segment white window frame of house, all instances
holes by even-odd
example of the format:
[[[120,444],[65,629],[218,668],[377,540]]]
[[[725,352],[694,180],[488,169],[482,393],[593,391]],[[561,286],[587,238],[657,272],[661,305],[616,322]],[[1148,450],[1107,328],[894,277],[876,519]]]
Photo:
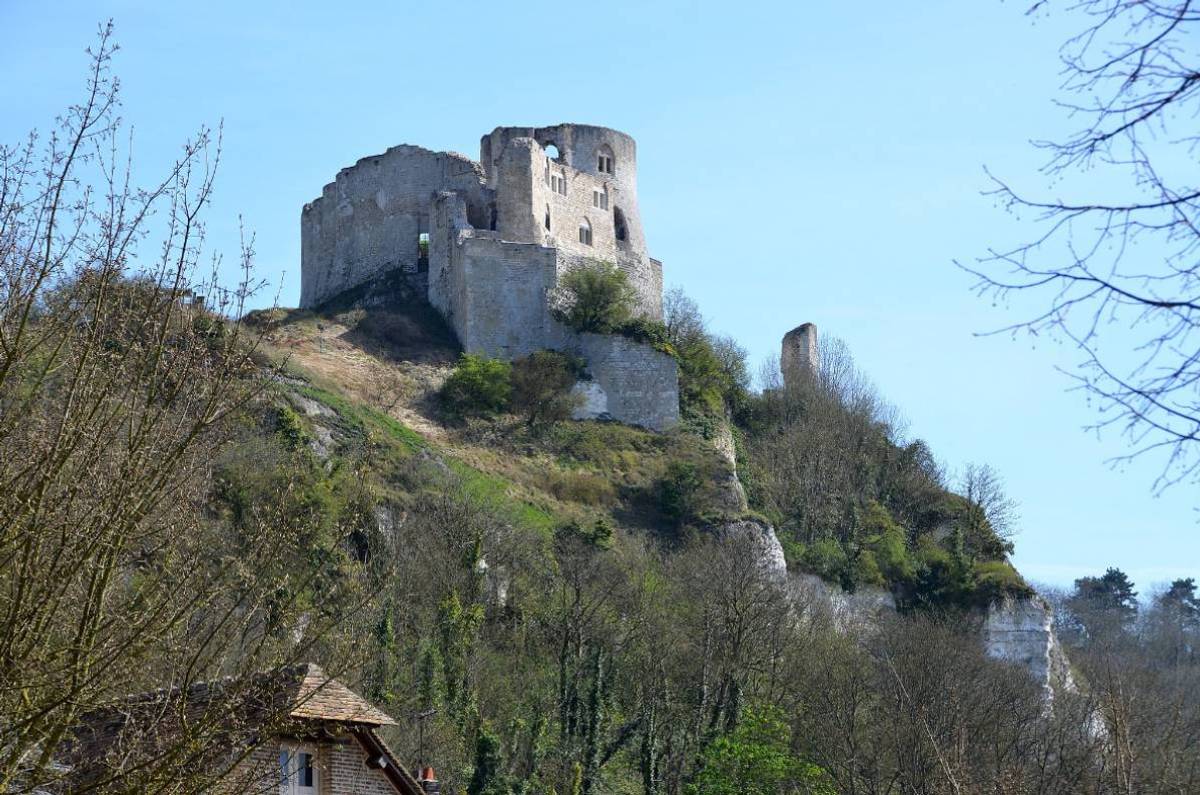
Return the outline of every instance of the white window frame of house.
[[[614,173],[614,157],[606,153],[598,153],[598,172],[605,173],[611,175]]]
[[[607,210],[608,208],[608,195],[606,189],[593,189],[593,203],[595,207]]]
[[[579,228],[579,239],[580,243],[590,246],[593,245],[593,235],[590,220],[585,217]]]
[[[317,748],[311,744],[289,743],[282,743],[279,750],[279,795],[317,795],[321,790],[321,773],[318,761]],[[300,762],[306,754],[310,760],[307,770],[311,773],[311,784],[305,784],[301,773]]]

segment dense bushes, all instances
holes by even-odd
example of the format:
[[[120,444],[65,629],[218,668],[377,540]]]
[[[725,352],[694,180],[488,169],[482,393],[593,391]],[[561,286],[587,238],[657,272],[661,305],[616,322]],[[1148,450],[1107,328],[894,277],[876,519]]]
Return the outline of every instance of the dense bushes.
[[[697,305],[679,290],[671,290],[664,296],[664,331],[666,340],[679,365],[680,406],[684,416],[705,415],[723,417],[726,412],[739,413],[743,408],[749,395],[750,380],[746,362],[747,352],[731,338],[711,335]]]
[[[447,378],[440,392],[441,401],[448,413],[457,417],[494,415],[508,409],[511,392],[511,365],[504,361],[473,354],[463,353],[452,374]]]
[[[583,364],[580,360],[555,351],[538,351],[510,363],[473,354],[463,354],[440,391],[440,399],[447,414],[453,418],[487,417],[511,410],[523,415],[530,426],[567,419],[578,404],[578,398],[572,391],[575,382],[584,376]]]
[[[580,360],[555,351],[538,351],[513,362],[511,370],[512,400],[513,409],[524,416],[529,425],[568,419],[580,402],[579,396],[571,391],[575,383],[583,376],[584,368]]]

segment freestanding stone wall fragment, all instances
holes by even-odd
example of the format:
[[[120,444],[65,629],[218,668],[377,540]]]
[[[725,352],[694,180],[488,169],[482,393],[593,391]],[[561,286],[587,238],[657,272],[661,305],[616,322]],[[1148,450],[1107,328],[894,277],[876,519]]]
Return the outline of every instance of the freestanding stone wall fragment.
[[[812,377],[818,372],[820,365],[817,336],[817,327],[811,323],[805,323],[785,334],[782,340],[780,363],[785,387],[795,386]]]

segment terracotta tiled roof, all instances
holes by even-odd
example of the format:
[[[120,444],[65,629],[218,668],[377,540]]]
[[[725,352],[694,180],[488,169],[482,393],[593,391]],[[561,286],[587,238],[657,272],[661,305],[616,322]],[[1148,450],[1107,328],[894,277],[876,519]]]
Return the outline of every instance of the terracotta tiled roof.
[[[294,690],[288,691],[294,705],[289,714],[292,718],[324,720],[349,723],[368,724],[373,726],[396,725],[393,719],[344,685],[326,674],[318,665],[309,663],[285,669],[292,674]]]

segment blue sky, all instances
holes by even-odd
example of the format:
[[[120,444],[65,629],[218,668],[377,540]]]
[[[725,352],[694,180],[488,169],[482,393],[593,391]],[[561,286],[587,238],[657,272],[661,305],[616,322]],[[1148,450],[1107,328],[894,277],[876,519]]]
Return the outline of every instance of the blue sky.
[[[1125,569],[1142,589],[1177,576],[1200,576],[1195,487],[1187,485],[1153,496],[1154,460],[1114,468],[1105,462],[1124,451],[1122,439],[1084,432],[1095,413],[1055,368],[1073,364],[1074,354],[1048,341],[977,336],[1018,317],[1019,307],[996,307],[970,293],[971,280],[951,263],[1021,239],[1023,227],[983,195],[985,165],[1025,188],[1039,189],[1040,155],[1027,143],[1069,128],[1052,101],[1058,81],[1057,47],[1071,29],[1069,16],[1027,17],[1024,2],[933,0],[909,3],[771,2],[438,3],[434,2],[151,2],[144,0],[27,2],[0,0],[0,141],[14,142],[31,126],[44,126],[81,91],[85,55],[98,21],[113,17],[123,49],[115,63],[124,87],[124,115],[135,124],[137,163],[149,179],[198,125],[224,121],[224,159],[209,223],[212,244],[234,256],[239,213],[256,234],[259,272],[281,287],[280,302],[294,306],[299,294],[299,212],[341,168],[399,142],[478,155],[478,137],[496,126],[585,122],[619,128],[638,139],[640,205],[651,253],[664,262],[666,280],[696,298],[717,331],[735,336],[759,361],[776,352],[781,334],[806,320],[847,341],[858,362],[952,471],[969,462],[988,462],[1002,473],[1022,515],[1015,562],[1034,581],[1062,584],[1112,565]]]

